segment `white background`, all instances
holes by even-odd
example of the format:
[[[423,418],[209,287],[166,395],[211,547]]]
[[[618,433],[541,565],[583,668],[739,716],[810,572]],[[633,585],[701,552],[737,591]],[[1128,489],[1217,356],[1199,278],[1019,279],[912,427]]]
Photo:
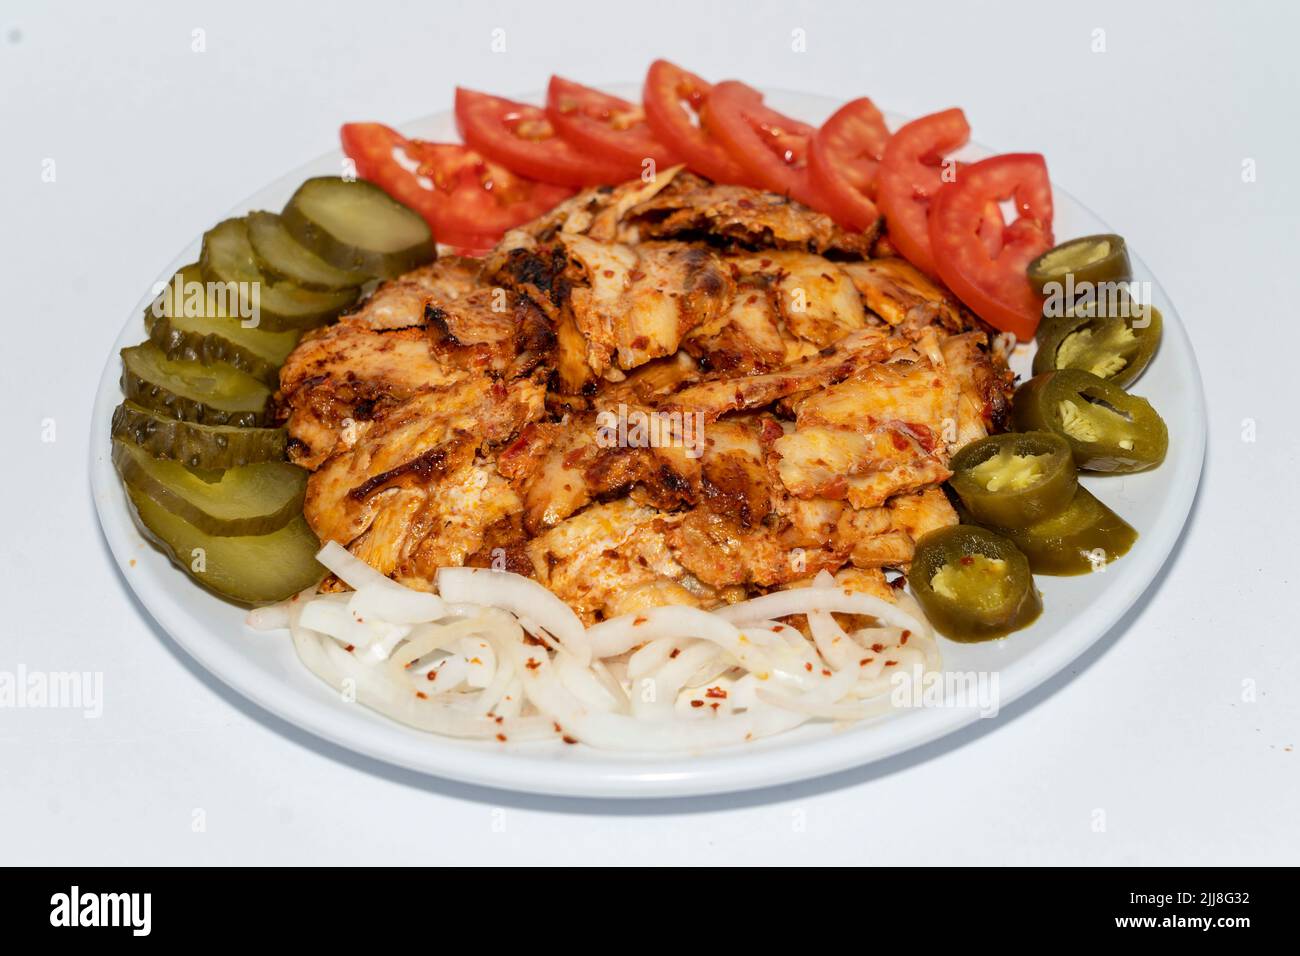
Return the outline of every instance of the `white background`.
[[[591,4],[352,3],[274,4],[5,4],[0,14],[0,271],[4,284],[3,426],[0,669],[103,671],[104,715],[0,709],[0,863],[1116,863],[1300,863],[1300,652],[1297,648],[1297,427],[1300,171],[1296,5],[1272,4],[971,4],[745,3],[736,14],[702,0]],[[532,798],[452,784],[380,765],[309,737],[238,698],[192,664],[142,612],[111,562],[93,511],[85,470],[91,397],[111,344],[144,289],[181,248],[244,196],[332,146],[343,120],[401,121],[450,107],[454,84],[512,94],[541,89],[552,71],[591,83],[636,80],[657,55],[706,75],[875,102],[909,116],[961,104],[983,144],[1046,152],[1054,179],[1128,237],[1178,306],[1199,356],[1209,402],[1209,452],[1193,520],[1168,565],[1134,613],[1068,670],[991,721],[898,758],[818,781],[740,796],[626,803]],[[505,29],[507,53],[490,52],[493,28]],[[793,30],[806,30],[807,52],[791,51]],[[206,52],[192,52],[193,30],[205,30]],[[1242,182],[1244,160],[1254,160],[1258,181]],[[55,160],[56,182],[40,178],[46,159]]]

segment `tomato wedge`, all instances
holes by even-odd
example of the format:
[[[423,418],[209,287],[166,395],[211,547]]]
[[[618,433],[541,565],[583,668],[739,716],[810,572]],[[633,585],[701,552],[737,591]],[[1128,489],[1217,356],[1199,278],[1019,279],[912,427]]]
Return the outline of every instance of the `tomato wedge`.
[[[1007,154],[990,158],[962,168],[956,180],[939,190],[929,208],[929,231],[935,262],[942,281],[969,307],[991,325],[1024,341],[1033,337],[1041,317],[1042,301],[1031,285],[1025,271],[1031,261],[1055,245],[1052,232],[1053,204],[1045,158],[1037,154]],[[1014,222],[1004,226],[998,203],[1014,199],[1018,214]],[[992,224],[990,208],[999,212]]]
[[[811,182],[807,166],[809,143],[815,131],[814,127],[776,112],[765,105],[761,93],[739,81],[725,81],[715,86],[703,106],[702,118],[706,129],[726,147],[733,160],[764,188],[793,198],[815,208],[823,208],[826,202]]]
[[[344,124],[340,132],[344,152],[353,160],[359,176],[382,187],[388,194],[423,216],[439,242],[479,249],[490,247],[506,230],[536,218],[572,194],[572,188],[533,181],[514,174],[463,145],[434,143],[408,139],[389,127],[375,123]]]
[[[844,105],[823,124],[813,137],[809,148],[808,167],[813,183],[828,205],[827,211],[842,225],[865,231],[873,228],[880,217],[875,202],[877,171],[891,135],[880,112],[868,98],[858,98]]]
[[[733,184],[749,184],[750,178],[742,167],[732,159],[725,146],[700,125],[699,115],[713,88],[710,83],[662,58],[654,62],[648,70],[643,91],[643,104],[647,122],[658,139],[694,171],[718,183]]]
[[[969,140],[970,128],[961,109],[950,109],[912,121],[896,131],[886,147],[877,175],[877,203],[885,217],[891,241],[911,264],[933,276],[937,275],[932,254],[927,217],[930,202],[944,183],[942,164],[945,155],[959,148]]]
[[[657,167],[669,167],[682,161],[657,139],[647,122],[642,106],[557,76],[552,76],[548,88],[546,115],[564,139],[599,158],[623,165],[628,170],[625,178],[633,178],[642,174],[644,161],[651,158]]]
[[[542,108],[462,88],[456,88],[455,111],[458,128],[467,145],[515,173],[539,181],[577,187],[618,183],[626,180],[626,164],[613,163],[589,154],[559,136]]]

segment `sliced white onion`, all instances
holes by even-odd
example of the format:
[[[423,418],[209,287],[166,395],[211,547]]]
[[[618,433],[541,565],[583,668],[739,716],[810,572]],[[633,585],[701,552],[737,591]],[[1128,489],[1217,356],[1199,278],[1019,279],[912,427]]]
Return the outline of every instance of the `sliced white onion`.
[[[448,601],[473,603],[506,609],[520,616],[529,618],[548,632],[585,667],[591,660],[591,645],[582,622],[568,605],[552,592],[534,580],[509,572],[483,568],[450,567],[438,569],[436,578],[439,594]]]

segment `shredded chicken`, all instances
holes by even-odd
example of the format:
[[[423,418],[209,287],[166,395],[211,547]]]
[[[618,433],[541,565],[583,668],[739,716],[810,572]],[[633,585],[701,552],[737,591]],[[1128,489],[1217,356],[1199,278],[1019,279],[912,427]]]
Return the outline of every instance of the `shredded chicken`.
[[[413,587],[430,588],[437,567],[463,564],[503,568],[537,577],[589,622],[662,603],[713,607],[773,588],[802,586],[827,569],[846,587],[890,597],[882,569],[906,570],[920,536],[958,520],[942,489],[950,457],[963,444],[1005,427],[1012,376],[986,329],[949,294],[868,233],[851,233],[797,202],[743,187],[719,186],[674,167],[649,180],[584,191],[507,236],[484,260],[446,258],[379,286],[353,313],[304,337],[282,369],[278,406],[289,430],[291,459],[312,471],[303,512],[320,538],[338,542],[382,572]]]

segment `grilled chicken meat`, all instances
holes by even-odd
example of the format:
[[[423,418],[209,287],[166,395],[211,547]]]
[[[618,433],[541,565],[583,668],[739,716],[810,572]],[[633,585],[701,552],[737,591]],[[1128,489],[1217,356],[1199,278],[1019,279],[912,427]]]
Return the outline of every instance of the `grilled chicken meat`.
[[[771,588],[802,586],[826,569],[846,586],[889,596],[881,568],[906,569],[919,536],[957,521],[941,486],[956,448],[1005,426],[1011,376],[988,331],[945,290],[890,252],[885,241],[844,231],[828,218],[783,197],[708,181],[674,168],[649,181],[583,191],[534,222],[513,231],[483,260],[446,258],[383,285],[338,324],[307,334],[282,369],[278,404],[291,436],[291,458],[311,470],[304,512],[319,537],[340,542],[387,576],[428,589],[439,565],[474,564],[531,574],[591,621],[662,603],[711,607]]]

